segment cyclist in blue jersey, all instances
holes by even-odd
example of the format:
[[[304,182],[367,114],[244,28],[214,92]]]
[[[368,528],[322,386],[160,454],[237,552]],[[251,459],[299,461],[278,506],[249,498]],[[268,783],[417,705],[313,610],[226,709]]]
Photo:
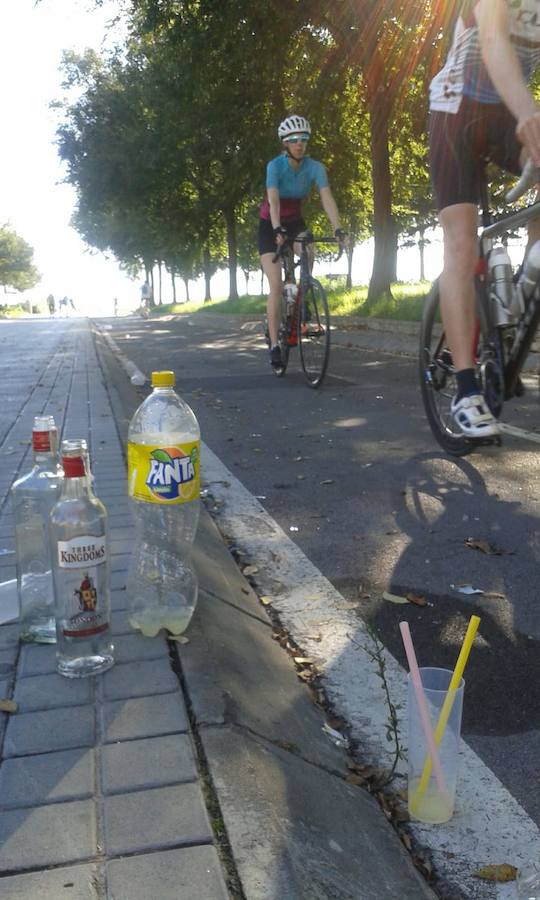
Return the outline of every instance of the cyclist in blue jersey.
[[[279,262],[272,262],[277,249],[287,237],[294,238],[306,230],[306,224],[302,216],[301,204],[314,184],[319,188],[321,203],[337,238],[342,240],[345,234],[341,228],[338,210],[329,185],[325,167],[305,154],[311,133],[310,123],[303,116],[291,115],[278,126],[278,136],[282,142],[283,152],[267,164],[266,195],[260,209],[258,244],[262,267],[270,285],[267,303],[267,313],[270,342],[270,360],[272,366],[279,368],[281,364],[281,355],[278,343],[278,334],[280,317],[281,267]]]
[[[474,329],[474,274],[478,257],[477,235],[479,190],[488,160],[517,175],[528,155],[540,167],[540,106],[528,87],[529,78],[540,63],[540,2],[536,0],[464,0],[456,24],[452,44],[445,65],[430,84],[430,168],[444,241],[444,265],[440,280],[441,313],[456,372],[457,392],[452,404],[453,415],[464,434],[470,437],[492,436],[498,432],[498,424],[488,407],[475,377],[473,351]],[[540,238],[540,223],[536,221],[529,226],[529,241]]]

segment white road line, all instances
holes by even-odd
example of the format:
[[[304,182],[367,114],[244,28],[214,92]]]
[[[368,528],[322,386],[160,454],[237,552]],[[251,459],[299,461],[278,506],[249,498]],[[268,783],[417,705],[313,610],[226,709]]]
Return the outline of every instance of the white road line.
[[[307,558],[254,497],[204,443],[202,449],[202,469],[204,484],[218,502],[213,513],[223,533],[230,535],[259,569],[256,578],[286,627],[300,646],[322,671],[326,691],[337,712],[347,720],[366,760],[387,766],[390,758],[386,737],[387,711],[376,667],[362,647],[373,647],[369,633],[346,600]],[[496,885],[473,878],[471,874],[481,866],[502,863],[520,866],[529,859],[540,859],[540,832],[536,825],[493,773],[462,740],[457,811],[449,824],[436,826],[413,823],[413,833],[422,845],[431,849],[436,870],[446,884],[458,886],[465,900],[509,900],[515,896],[515,884]],[[406,674],[392,655],[384,650],[387,677],[393,702],[401,705],[401,732],[406,745]],[[405,769],[402,762],[399,771],[404,774]],[[398,779],[397,789],[405,783]]]

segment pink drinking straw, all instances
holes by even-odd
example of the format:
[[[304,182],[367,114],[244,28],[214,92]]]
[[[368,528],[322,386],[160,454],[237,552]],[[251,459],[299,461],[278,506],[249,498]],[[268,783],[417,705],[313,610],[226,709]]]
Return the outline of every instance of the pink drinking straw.
[[[447,795],[447,789],[436,744],[430,721],[426,698],[424,691],[408,622],[404,621],[399,625],[408,661],[423,729],[425,738],[433,764],[435,776],[440,792]]]

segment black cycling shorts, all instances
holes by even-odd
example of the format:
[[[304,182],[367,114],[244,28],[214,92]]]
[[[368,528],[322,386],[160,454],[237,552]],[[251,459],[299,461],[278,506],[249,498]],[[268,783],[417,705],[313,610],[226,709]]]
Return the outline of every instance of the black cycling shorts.
[[[276,253],[277,247],[272,225],[270,220],[260,218],[258,232],[258,248],[261,255],[268,253]],[[301,232],[306,230],[306,223],[302,218],[291,221],[281,223],[286,230],[289,238],[294,238]]]
[[[480,188],[485,178],[486,164],[491,161],[503,169],[516,175],[521,171],[519,160],[522,147],[515,134],[516,120],[504,104],[482,104],[464,96],[458,112],[454,114],[434,111],[430,115],[429,141],[430,147],[430,169],[436,204],[439,211],[449,206],[460,203],[478,204],[480,200]]]

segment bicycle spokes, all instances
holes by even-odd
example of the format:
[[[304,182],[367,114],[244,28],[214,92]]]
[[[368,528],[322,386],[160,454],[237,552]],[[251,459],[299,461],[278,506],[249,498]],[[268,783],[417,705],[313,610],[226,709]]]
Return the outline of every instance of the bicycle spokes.
[[[324,377],[328,363],[330,343],[330,321],[327,301],[325,293],[320,283],[313,278],[301,303],[299,321],[299,342],[302,367],[309,384],[313,387],[319,387]]]

